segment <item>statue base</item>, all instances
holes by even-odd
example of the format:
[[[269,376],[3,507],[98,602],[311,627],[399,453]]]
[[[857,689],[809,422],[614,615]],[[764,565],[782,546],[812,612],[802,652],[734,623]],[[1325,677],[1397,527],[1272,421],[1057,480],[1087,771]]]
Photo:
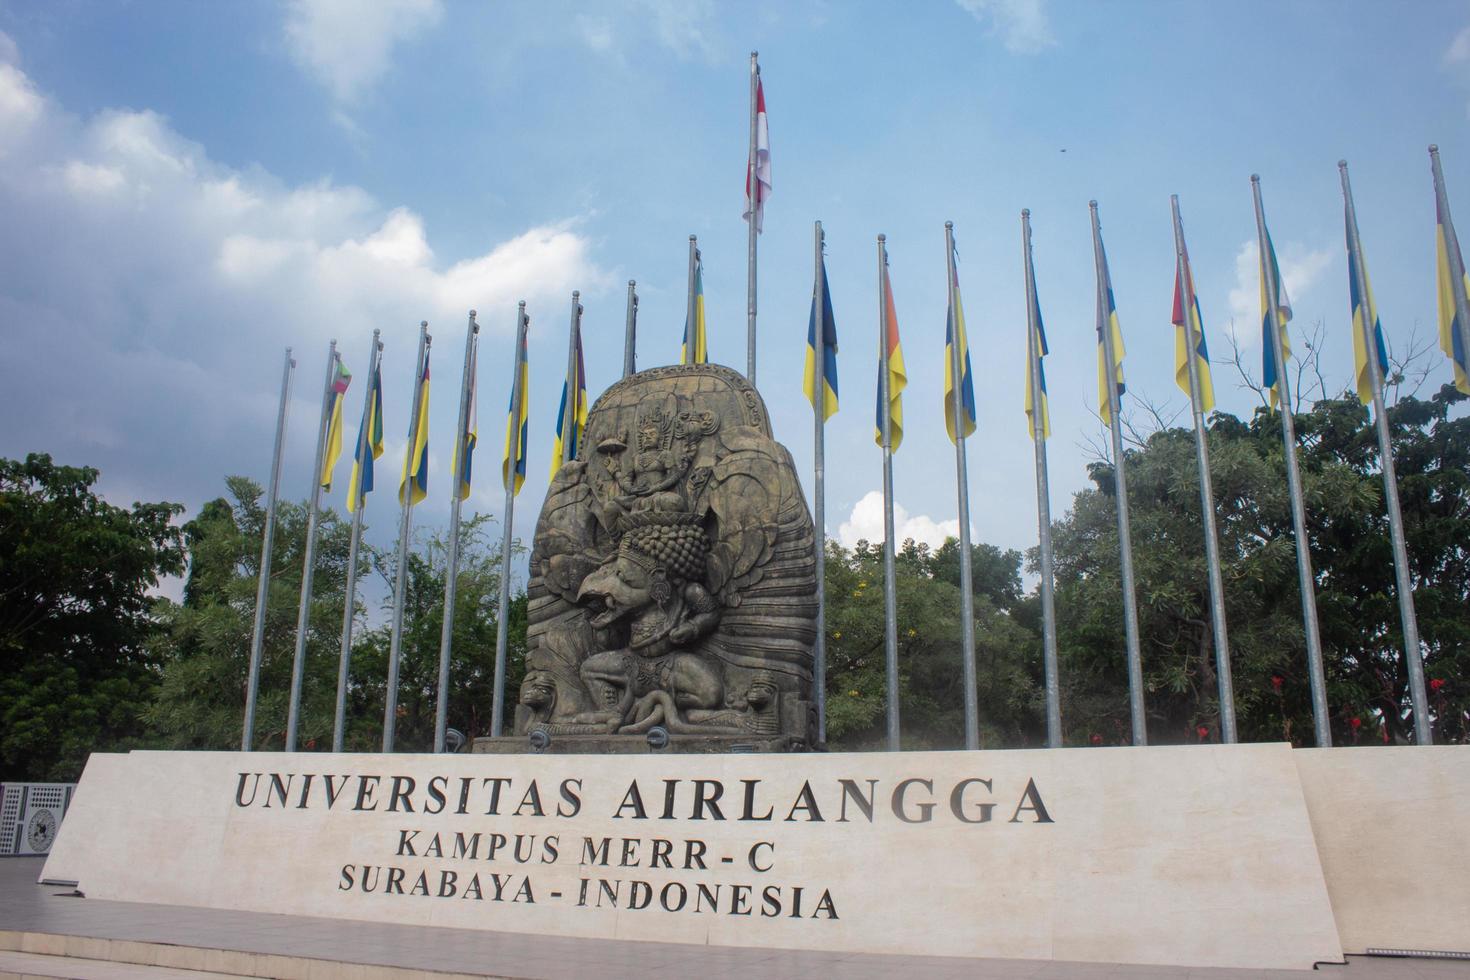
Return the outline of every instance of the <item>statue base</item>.
[[[537,747],[525,736],[480,737],[472,740],[468,751],[477,754],[534,754],[605,755],[761,753],[789,753],[810,750],[797,740],[788,736],[749,738],[736,736],[668,735],[666,744],[656,745],[645,737],[622,735],[552,735],[544,746]]]

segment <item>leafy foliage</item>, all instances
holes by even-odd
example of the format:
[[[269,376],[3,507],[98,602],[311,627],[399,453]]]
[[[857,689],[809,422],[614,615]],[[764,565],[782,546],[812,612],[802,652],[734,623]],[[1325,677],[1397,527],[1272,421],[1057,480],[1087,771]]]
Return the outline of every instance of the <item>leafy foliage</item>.
[[[167,503],[135,504],[129,510],[106,503],[92,489],[99,475],[96,469],[55,465],[48,455],[30,454],[24,461],[0,460],[0,780],[48,780],[75,777],[91,750],[124,747],[143,731],[140,716],[152,697],[158,679],[148,642],[155,629],[148,592],[164,576],[182,571],[183,546],[172,520],[183,508]]]

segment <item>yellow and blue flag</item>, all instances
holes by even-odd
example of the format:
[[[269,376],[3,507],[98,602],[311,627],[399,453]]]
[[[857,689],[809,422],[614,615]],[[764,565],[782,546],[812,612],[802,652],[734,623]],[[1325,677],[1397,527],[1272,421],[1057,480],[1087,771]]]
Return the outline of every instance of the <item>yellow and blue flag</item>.
[[[1371,324],[1373,342],[1378,363],[1380,380],[1388,376],[1388,356],[1371,288],[1366,272],[1366,261],[1361,253],[1361,246],[1349,217],[1346,227],[1356,386],[1360,402],[1366,405],[1372,403],[1374,394],[1372,372],[1365,340],[1365,324]],[[1363,275],[1361,283],[1358,274],[1360,261],[1363,267]]]
[[[681,349],[681,364],[703,364],[708,362],[706,328],[705,302],[702,279],[702,255],[697,249],[695,255],[694,312],[694,324],[689,324],[687,313],[683,342]]]
[[[1280,370],[1284,371],[1284,362],[1290,359],[1291,351],[1287,326],[1292,317],[1292,310],[1269,231],[1265,230],[1264,236],[1266,243],[1266,253],[1261,256],[1261,297],[1263,352],[1263,385],[1268,389],[1270,406],[1278,406],[1281,398],[1280,379],[1272,341],[1268,294],[1268,282],[1275,282],[1279,322],[1277,327],[1283,363]]]
[[[347,506],[350,513],[354,511],[365,502],[366,494],[373,490],[374,460],[384,453],[384,441],[381,372],[381,364],[375,364],[369,384],[368,403],[354,453],[354,461],[349,485]]]
[[[1042,438],[1049,438],[1051,432],[1049,418],[1049,407],[1043,359],[1049,352],[1033,274],[1028,284],[1028,301],[1034,314],[1036,326],[1035,335],[1028,344],[1028,358],[1030,357],[1033,342],[1036,359],[1036,374],[1040,381],[1040,396],[1039,400]],[[1033,391],[1031,366],[1028,359],[1026,375],[1024,409],[1027,419],[1028,431],[1034,440],[1036,432],[1036,401]]]
[[[946,430],[952,442],[956,440],[955,427],[955,386],[953,374],[954,363],[953,346],[958,345],[960,367],[962,374],[959,388],[961,401],[961,439],[976,431],[976,408],[964,317],[956,269],[952,284],[952,302],[947,310],[946,335],[944,369],[944,414]]]
[[[527,469],[529,380],[527,341],[523,333],[520,347],[516,354],[515,378],[508,413],[505,452],[502,467],[503,485],[517,495],[524,482]],[[519,404],[519,417],[515,413],[517,400]]]
[[[581,335],[579,329],[573,338],[574,350],[572,373],[565,379],[558,412],[552,455],[550,475],[554,478],[561,465],[564,445],[568,461],[576,458],[588,417],[588,403]],[[569,395],[572,401],[569,410]]]
[[[334,470],[341,453],[342,439],[343,404],[346,392],[350,384],[351,374],[345,367],[339,354],[333,351],[333,375],[328,395],[330,402],[328,413],[328,429],[322,471],[320,475],[320,485],[324,491],[330,492]]]
[[[882,373],[887,371],[889,402],[889,419],[890,451],[897,451],[902,441],[903,429],[903,417],[901,396],[907,384],[906,372],[901,348],[895,302],[888,273],[887,253],[885,248],[882,274],[885,303],[884,317],[885,321],[880,350],[879,373],[876,402],[875,441],[881,447],[883,443],[883,419],[884,415]]]
[[[1201,413],[1207,413],[1213,410],[1215,403],[1209,357],[1198,299],[1194,284],[1186,247],[1184,247],[1182,261],[1177,269],[1172,316],[1172,322],[1176,327],[1176,382],[1186,394],[1190,394],[1189,365],[1189,352],[1192,346],[1197,368]]]
[[[838,411],[838,380],[836,358],[838,347],[834,316],[823,256],[818,274],[820,295],[814,288],[809,324],[804,373],[804,393],[815,410],[819,409],[818,396],[815,388],[816,359],[821,358],[822,395],[820,408],[823,423]]]
[[[408,435],[410,449],[405,458],[405,464],[399,487],[399,502],[417,504],[427,496],[428,455],[429,404],[430,400],[429,349],[425,348],[421,373],[419,399],[414,428]]]
[[[1453,229],[1440,209],[1436,201],[1437,223],[1436,241],[1440,347],[1453,363],[1455,383],[1460,392],[1470,395],[1470,354],[1464,347],[1464,325],[1460,323],[1453,272],[1456,267],[1464,269],[1460,248]],[[1470,293],[1470,273],[1465,273],[1461,286],[1464,292]],[[1451,254],[1459,261],[1455,264],[1451,263]]]
[[[468,403],[465,423],[466,427],[459,435],[452,455],[451,466],[452,472],[459,473],[459,485],[457,491],[461,500],[468,499],[471,490],[473,452],[477,444],[477,362],[478,337],[471,345],[469,356],[470,360],[468,371]],[[462,446],[464,454],[464,460],[462,473],[457,458]]]
[[[1125,350],[1106,254],[1099,236],[1098,245],[1100,250],[1104,290],[1099,302],[1105,302],[1106,306],[1097,329],[1099,412],[1104,423],[1111,425],[1111,404],[1109,375],[1119,401],[1126,390],[1123,368]],[[1112,366],[1108,366],[1107,345],[1103,332],[1104,328],[1109,331],[1112,351]]]

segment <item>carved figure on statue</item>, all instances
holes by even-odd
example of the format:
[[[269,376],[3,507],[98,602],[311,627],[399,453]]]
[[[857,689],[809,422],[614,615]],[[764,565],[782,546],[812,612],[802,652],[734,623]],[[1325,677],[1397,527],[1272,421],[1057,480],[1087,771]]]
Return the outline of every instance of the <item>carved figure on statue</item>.
[[[703,364],[645,370],[617,382],[592,406],[578,459],[558,469],[539,518],[531,556],[527,667],[516,718],[516,733],[637,738],[659,724],[678,737],[708,739],[701,752],[756,738],[769,750],[812,748],[812,645],[815,635],[814,529],[789,453],[772,438],[763,403],[742,375],[719,365]]]

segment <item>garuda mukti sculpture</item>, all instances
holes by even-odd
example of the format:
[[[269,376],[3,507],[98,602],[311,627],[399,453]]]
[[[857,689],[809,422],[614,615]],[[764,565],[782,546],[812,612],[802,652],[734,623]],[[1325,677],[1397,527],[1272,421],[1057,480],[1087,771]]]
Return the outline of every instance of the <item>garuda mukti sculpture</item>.
[[[708,736],[707,749],[748,742],[763,750],[811,748],[816,730],[810,689],[816,611],[812,522],[787,449],[774,441],[762,400],[741,374],[724,367],[708,364],[646,370],[614,384],[592,407],[577,459],[561,467],[553,480],[536,529],[531,559],[527,669],[516,712],[516,734],[542,729],[558,741],[582,736],[639,738],[657,725],[676,736]]]

